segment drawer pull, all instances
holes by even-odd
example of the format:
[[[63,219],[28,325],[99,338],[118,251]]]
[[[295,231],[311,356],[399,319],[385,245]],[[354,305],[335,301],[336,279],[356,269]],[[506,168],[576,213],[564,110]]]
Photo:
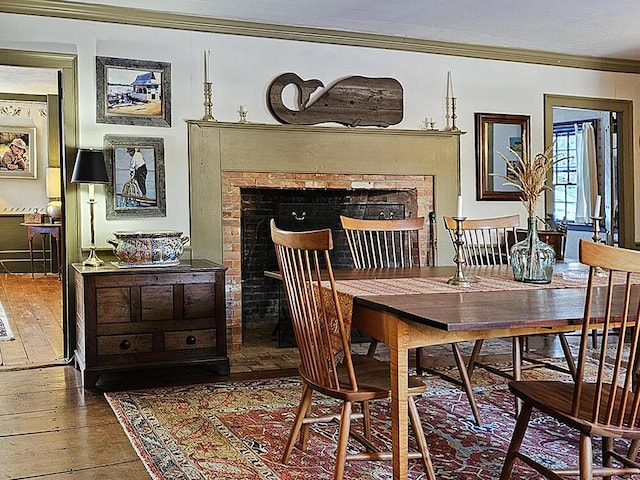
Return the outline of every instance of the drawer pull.
[[[128,340],[123,340],[120,344],[120,348],[124,350],[128,350],[131,346],[131,342]]]
[[[186,344],[191,345],[195,345],[196,343],[196,337],[192,335],[186,337]]]

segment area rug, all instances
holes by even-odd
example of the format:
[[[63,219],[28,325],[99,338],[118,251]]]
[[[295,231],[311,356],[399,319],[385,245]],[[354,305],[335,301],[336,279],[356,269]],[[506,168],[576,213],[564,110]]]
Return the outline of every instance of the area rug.
[[[289,465],[282,465],[281,456],[301,393],[301,382],[296,377],[255,381],[218,383],[123,392],[105,393],[106,397],[153,480],[230,479],[304,480],[332,478],[337,427],[334,423],[314,426],[306,453],[295,448]],[[514,428],[514,401],[503,379],[484,371],[474,376],[476,398],[483,420],[482,427],[475,426],[466,397],[459,389],[435,376],[424,377],[429,389],[417,402],[438,480],[488,480],[497,478]],[[549,465],[564,466],[567,458],[577,458],[577,436],[550,418],[540,415],[533,419],[524,446]],[[391,479],[391,464],[384,462],[348,462],[344,478],[364,480]],[[375,441],[384,443],[390,437],[389,402],[381,401],[373,407]],[[338,411],[338,403],[319,396],[314,403],[315,414]],[[538,475],[526,466],[517,465],[512,479],[538,479]],[[420,479],[426,477],[420,463],[411,460],[409,478]],[[550,375],[549,370],[532,370],[524,373],[530,378]],[[410,437],[410,447],[416,444]]]
[[[0,306],[0,341],[14,340],[15,338],[12,332],[5,313],[1,305]]]

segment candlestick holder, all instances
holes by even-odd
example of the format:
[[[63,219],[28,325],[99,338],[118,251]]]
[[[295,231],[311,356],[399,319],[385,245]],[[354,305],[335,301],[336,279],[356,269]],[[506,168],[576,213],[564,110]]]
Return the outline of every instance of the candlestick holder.
[[[206,121],[216,121],[212,114],[213,103],[212,102],[212,82],[204,82],[204,101],[205,113],[201,120]]]
[[[450,118],[451,120],[451,115],[450,111],[451,107],[450,101],[451,101],[450,97],[446,96],[445,107],[445,126],[444,130],[446,131],[450,131],[451,129]]]
[[[241,106],[238,111],[239,115],[239,123],[248,123],[247,116],[247,110]]]
[[[452,96],[451,101],[451,114],[452,124],[450,130],[455,132],[459,131],[459,129],[456,125],[456,117],[457,119],[456,110],[456,98]]]
[[[455,255],[453,259],[456,265],[456,273],[446,282],[451,285],[464,286],[469,286],[471,283],[462,270],[462,265],[465,263],[463,251],[464,240],[463,223],[466,217],[453,217],[456,223],[455,238],[454,243],[456,247]]]
[[[605,218],[598,216],[591,216],[593,227],[593,234],[592,241],[597,244],[601,243],[602,238],[600,236],[600,222]],[[600,266],[596,266],[593,273],[597,276],[607,276],[607,274]]]

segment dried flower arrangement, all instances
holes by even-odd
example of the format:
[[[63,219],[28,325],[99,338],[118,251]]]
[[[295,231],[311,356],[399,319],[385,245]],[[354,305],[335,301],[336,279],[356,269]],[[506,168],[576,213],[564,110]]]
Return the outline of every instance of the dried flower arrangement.
[[[500,157],[504,160],[507,170],[507,175],[497,174],[493,174],[506,180],[505,185],[513,186],[521,192],[521,200],[525,207],[530,218],[535,217],[536,204],[539,196],[543,191],[552,189],[546,183],[548,174],[556,163],[562,159],[555,160],[553,157],[553,145],[549,145],[544,153],[538,153],[532,158],[525,154],[521,155],[517,152],[509,148],[509,151],[516,156],[518,162],[510,162],[503,153],[497,152]]]

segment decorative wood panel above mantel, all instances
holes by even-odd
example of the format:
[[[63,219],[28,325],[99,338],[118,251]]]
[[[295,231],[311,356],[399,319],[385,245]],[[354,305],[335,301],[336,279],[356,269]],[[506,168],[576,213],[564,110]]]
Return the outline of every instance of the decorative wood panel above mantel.
[[[326,173],[346,175],[434,175],[434,203],[437,217],[455,214],[458,187],[459,143],[460,132],[367,128],[301,126],[188,121],[189,138],[191,241],[194,255],[223,263],[223,251],[221,197],[221,176],[223,171]],[[438,235],[442,240],[439,244],[438,260],[439,264],[452,264],[453,249],[441,221],[437,221]]]

